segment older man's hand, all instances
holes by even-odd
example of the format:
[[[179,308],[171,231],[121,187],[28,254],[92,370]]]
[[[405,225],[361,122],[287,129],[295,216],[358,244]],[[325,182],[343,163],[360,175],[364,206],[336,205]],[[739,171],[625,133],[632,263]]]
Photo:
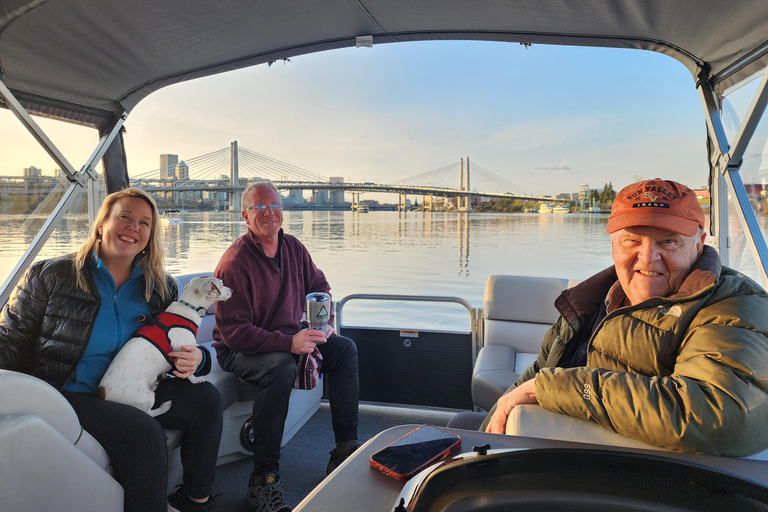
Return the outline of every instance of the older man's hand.
[[[506,425],[508,417],[514,407],[521,404],[534,404],[538,403],[535,394],[535,378],[525,382],[510,392],[502,396],[497,402],[495,411],[486,429],[488,433],[504,434],[506,431]]]

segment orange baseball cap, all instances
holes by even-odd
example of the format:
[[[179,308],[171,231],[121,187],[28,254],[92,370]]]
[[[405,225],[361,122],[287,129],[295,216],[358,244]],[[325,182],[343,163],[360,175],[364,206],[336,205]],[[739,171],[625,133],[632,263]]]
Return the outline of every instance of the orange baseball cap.
[[[700,227],[704,227],[705,215],[693,190],[679,183],[655,178],[655,179],[638,182],[624,188],[619,192],[614,200],[606,231],[610,234],[625,228],[635,226],[643,226],[656,227],[687,236],[694,236]]]

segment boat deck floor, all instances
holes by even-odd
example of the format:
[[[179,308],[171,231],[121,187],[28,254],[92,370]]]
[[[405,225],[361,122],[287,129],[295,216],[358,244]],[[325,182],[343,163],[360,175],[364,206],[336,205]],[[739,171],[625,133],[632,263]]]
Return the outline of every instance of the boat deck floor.
[[[329,404],[324,401],[320,409],[281,450],[280,473],[287,504],[293,508],[315,487],[325,478],[325,470],[329,457],[329,452],[335,447]],[[439,426],[445,426],[455,413],[443,411],[377,406],[360,404],[358,438],[361,444],[382,431],[397,425],[430,423]],[[217,470],[213,493],[220,493],[216,503],[216,509],[235,512],[247,512],[246,489],[252,466],[252,459],[249,457],[238,461],[219,466]]]

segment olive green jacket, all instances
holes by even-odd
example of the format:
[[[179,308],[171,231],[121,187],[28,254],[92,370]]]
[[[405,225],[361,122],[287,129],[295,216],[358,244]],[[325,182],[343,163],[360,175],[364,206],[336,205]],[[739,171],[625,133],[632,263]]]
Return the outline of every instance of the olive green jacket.
[[[554,303],[561,315],[546,334],[536,362],[524,372],[513,388],[523,382],[535,377],[537,400],[544,409],[591,421],[626,436],[669,450],[730,456],[746,456],[768,448],[768,295],[759,285],[736,271],[722,266],[715,251],[706,245],[701,256],[677,293],[669,297],[652,298],[636,305],[609,310],[589,341],[586,367],[567,368],[580,339],[589,334],[601,300],[605,300],[608,291],[622,293],[613,267],[562,293]]]

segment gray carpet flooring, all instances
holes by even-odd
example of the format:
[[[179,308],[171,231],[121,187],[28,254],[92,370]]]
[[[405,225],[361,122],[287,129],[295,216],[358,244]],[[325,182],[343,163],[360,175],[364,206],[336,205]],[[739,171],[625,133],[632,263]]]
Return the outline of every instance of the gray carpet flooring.
[[[290,507],[294,507],[316,486],[324,479],[330,452],[335,446],[331,422],[330,408],[327,403],[323,403],[320,409],[286,445],[281,452],[281,479],[287,502]],[[450,412],[365,405],[360,405],[358,438],[361,444],[382,431],[401,424],[420,424],[429,423],[443,427],[455,414]],[[248,458],[217,467],[214,493],[220,493],[216,503],[216,511],[248,512],[245,495],[253,461]]]

